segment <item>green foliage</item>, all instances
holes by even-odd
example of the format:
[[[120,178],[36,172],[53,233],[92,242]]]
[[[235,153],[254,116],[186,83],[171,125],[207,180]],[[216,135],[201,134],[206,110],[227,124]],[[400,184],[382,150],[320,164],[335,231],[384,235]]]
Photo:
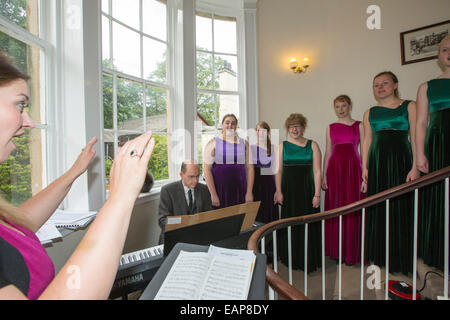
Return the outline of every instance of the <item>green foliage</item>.
[[[155,146],[150,160],[148,166],[149,171],[153,176],[155,181],[158,180],[169,179],[168,164],[168,160],[167,153],[168,155],[167,144],[167,136],[163,135],[154,135],[155,142]],[[105,173],[106,179],[109,179],[110,170],[112,165],[113,161],[112,159],[105,159]]]
[[[2,0],[0,3],[0,14],[21,27],[26,28],[27,24],[26,17],[26,0]]]
[[[169,168],[168,159],[167,140],[167,136],[163,135],[154,135],[155,142],[155,146],[148,166],[149,170],[153,176],[155,181],[159,180],[168,179],[169,175],[168,166]]]
[[[197,54],[197,64],[196,68],[197,74],[197,87],[203,89],[219,89],[219,83],[216,76],[213,84],[212,58],[210,54],[198,51]],[[219,107],[214,98],[215,94],[197,94],[197,112],[207,121],[209,125],[214,126],[217,124],[218,111]],[[219,57],[215,57],[215,64],[214,68],[216,72],[224,67],[224,60]]]
[[[0,32],[0,49],[4,50],[13,59],[16,66],[24,73],[28,73],[27,66],[27,45],[20,41],[13,38],[2,32]],[[0,3],[0,14],[4,17],[8,19],[12,22],[25,29],[27,28],[26,5],[26,0],[2,0]]]
[[[14,138],[14,142],[17,146],[17,148],[6,162],[0,164],[0,190],[4,199],[16,205],[21,204],[32,196],[31,185],[31,175],[30,152],[29,145],[30,147],[30,140],[29,133],[20,137]]]
[[[109,179],[110,172],[112,164],[112,159],[105,159],[105,175],[106,179]]]
[[[0,192],[3,198],[12,203],[18,205],[30,198],[32,194],[31,189],[30,140],[29,133],[20,137],[12,139],[18,148],[14,151],[6,162],[0,164]],[[4,50],[14,61],[15,65],[24,73],[28,73],[28,52],[26,44],[9,36],[0,31],[0,49]],[[26,0],[2,0],[0,3],[0,14],[7,19],[23,28],[27,29]]]

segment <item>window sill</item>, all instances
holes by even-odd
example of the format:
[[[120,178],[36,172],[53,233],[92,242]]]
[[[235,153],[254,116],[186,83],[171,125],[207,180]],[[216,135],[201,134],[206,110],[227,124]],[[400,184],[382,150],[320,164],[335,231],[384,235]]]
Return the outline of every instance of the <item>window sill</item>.
[[[140,193],[137,198],[135,202],[135,205],[141,205],[151,201],[158,200],[159,198],[162,185],[157,185],[152,188],[150,192],[146,193]],[[106,198],[107,200],[109,196],[109,192],[107,189],[106,194]]]
[[[137,205],[141,205],[147,203],[151,201],[158,200],[160,195],[161,186],[157,186],[152,188],[149,193],[143,193],[139,194],[138,198],[136,199],[135,206]]]

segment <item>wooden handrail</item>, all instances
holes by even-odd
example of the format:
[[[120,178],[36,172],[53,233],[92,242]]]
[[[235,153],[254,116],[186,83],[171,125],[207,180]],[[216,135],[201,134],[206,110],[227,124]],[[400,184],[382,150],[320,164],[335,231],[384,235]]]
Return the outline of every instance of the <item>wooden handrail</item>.
[[[341,207],[314,214],[306,215],[298,217],[292,217],[274,221],[258,228],[251,236],[247,246],[249,250],[253,250],[255,253],[259,253],[258,244],[261,239],[275,230],[286,228],[293,225],[300,225],[319,221],[329,219],[351,213],[382,202],[388,199],[396,197],[414,190],[434,183],[445,179],[450,176],[450,165],[448,167],[438,170],[423,176],[411,182],[405,183],[363,199]],[[309,300],[306,296],[275,273],[271,267],[267,266],[266,274],[266,278],[268,282],[278,293],[291,300]]]

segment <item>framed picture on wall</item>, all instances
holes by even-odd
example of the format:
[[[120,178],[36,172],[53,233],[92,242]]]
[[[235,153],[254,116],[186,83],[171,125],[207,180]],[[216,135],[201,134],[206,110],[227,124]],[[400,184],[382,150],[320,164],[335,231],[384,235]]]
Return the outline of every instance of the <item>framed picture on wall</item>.
[[[437,58],[439,43],[444,37],[450,33],[450,20],[407,31],[400,33],[401,53],[402,65],[414,63],[433,59]]]

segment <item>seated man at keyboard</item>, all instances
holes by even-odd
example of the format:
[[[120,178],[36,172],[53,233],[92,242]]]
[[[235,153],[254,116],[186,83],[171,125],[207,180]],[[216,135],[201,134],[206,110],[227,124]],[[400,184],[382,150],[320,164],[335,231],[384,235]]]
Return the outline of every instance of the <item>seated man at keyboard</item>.
[[[181,180],[166,185],[161,188],[159,208],[159,224],[161,228],[161,234],[159,239],[159,243],[162,244],[164,240],[164,233],[167,216],[174,216],[198,213],[212,210],[211,197],[208,189],[206,185],[199,183],[200,169],[198,164],[191,160],[182,162],[180,175]]]

